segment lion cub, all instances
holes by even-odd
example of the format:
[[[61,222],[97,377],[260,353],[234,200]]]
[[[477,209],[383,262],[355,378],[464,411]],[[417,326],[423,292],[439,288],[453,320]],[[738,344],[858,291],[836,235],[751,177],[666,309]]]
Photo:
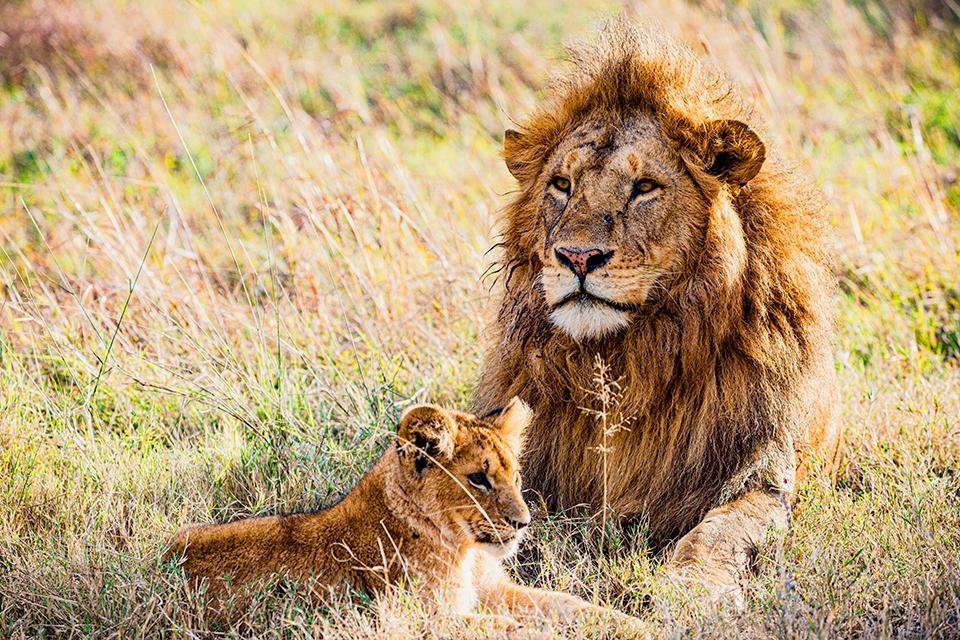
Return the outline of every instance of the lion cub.
[[[509,578],[498,560],[514,553],[532,517],[520,493],[518,458],[523,432],[530,420],[530,409],[516,397],[495,417],[483,418],[430,405],[414,406],[401,417],[396,442],[345,498],[322,512],[247,519],[221,525],[203,525],[185,528],[176,534],[167,558],[181,558],[186,575],[196,583],[206,578],[209,593],[222,593],[233,587],[279,573],[298,579],[314,579],[322,586],[336,587],[344,584],[369,593],[381,593],[393,585],[412,587],[467,615],[479,604],[497,614],[567,620],[579,617],[613,618],[635,630],[636,619],[591,604],[575,596],[518,585]]]

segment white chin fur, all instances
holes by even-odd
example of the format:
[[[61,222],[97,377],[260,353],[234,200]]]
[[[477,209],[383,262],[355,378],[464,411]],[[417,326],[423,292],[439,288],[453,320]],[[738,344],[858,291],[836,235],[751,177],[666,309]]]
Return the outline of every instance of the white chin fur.
[[[520,531],[511,541],[505,544],[485,543],[481,543],[481,546],[485,552],[499,559],[504,559],[512,557],[517,551],[525,531]]]
[[[572,338],[578,341],[586,339],[599,338],[623,330],[628,324],[630,314],[596,302],[569,302],[552,311],[549,318],[553,324]]]

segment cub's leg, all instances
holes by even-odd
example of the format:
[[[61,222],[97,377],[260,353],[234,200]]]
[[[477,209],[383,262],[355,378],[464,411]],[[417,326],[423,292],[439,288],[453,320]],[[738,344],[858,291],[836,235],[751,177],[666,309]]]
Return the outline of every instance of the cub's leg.
[[[517,620],[505,615],[472,613],[462,614],[466,627],[466,633],[465,637],[470,638],[474,637],[488,639],[494,637],[516,638],[521,626]]]
[[[667,573],[684,582],[703,585],[714,598],[731,600],[738,607],[743,605],[743,598],[739,585],[739,576],[752,562],[757,545],[771,532],[783,532],[788,528],[790,512],[786,496],[782,492],[766,491],[751,491],[740,498],[709,511],[701,522],[677,542],[668,564]]]
[[[641,620],[612,609],[598,606],[574,595],[516,584],[509,577],[499,564],[494,562],[486,567],[479,580],[477,593],[480,605],[493,611],[504,611],[519,619],[542,619],[548,622],[586,622],[613,623],[618,629],[629,633],[629,637],[648,637],[652,635],[647,625]]]

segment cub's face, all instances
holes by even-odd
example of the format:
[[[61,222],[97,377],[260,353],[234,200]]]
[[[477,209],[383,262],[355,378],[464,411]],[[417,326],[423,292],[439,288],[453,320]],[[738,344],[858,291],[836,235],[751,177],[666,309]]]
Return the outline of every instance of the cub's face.
[[[747,126],[733,120],[707,124],[695,137],[703,143],[696,152],[667,137],[656,120],[637,113],[612,123],[609,117],[583,122],[539,160],[530,151],[524,136],[513,131],[507,134],[504,153],[509,168],[522,183],[529,207],[535,208],[532,251],[542,266],[539,280],[552,324],[577,341],[595,339],[624,330],[634,316],[669,294],[671,286],[695,267],[702,254],[711,208],[723,182],[745,183],[759,171],[764,152],[762,143]]]
[[[530,409],[515,397],[497,416],[483,418],[430,405],[421,405],[408,410],[402,418],[398,432],[398,449],[406,490],[441,528],[448,539],[459,545],[479,545],[494,555],[507,556],[515,551],[531,517],[522,495],[518,460],[523,432],[530,420]]]

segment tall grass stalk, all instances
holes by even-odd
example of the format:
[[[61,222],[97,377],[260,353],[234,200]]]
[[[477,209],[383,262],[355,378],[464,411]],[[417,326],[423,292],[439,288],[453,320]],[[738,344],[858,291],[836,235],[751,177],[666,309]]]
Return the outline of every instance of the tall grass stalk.
[[[602,504],[600,517],[602,534],[605,538],[608,527],[607,524],[610,507],[608,499],[609,471],[608,459],[613,447],[612,441],[619,432],[629,430],[628,426],[633,419],[633,415],[623,415],[622,410],[623,390],[620,379],[611,379],[610,374],[610,366],[596,353],[594,360],[593,386],[585,391],[596,403],[596,407],[580,407],[579,409],[596,420],[599,430],[599,443],[594,450],[601,456],[602,474]]]

